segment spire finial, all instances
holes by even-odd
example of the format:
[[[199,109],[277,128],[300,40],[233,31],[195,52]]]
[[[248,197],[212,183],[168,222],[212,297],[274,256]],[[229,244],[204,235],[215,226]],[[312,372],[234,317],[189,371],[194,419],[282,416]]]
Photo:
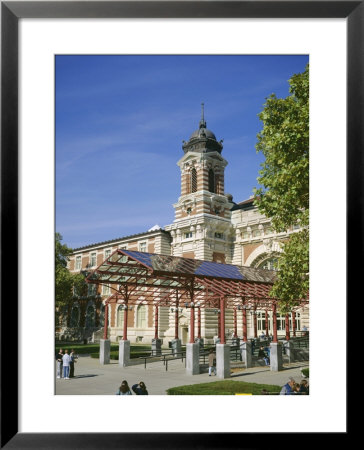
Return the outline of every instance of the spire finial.
[[[199,125],[200,128],[206,128],[206,123],[204,119],[204,104],[202,101],[201,106],[201,119]]]

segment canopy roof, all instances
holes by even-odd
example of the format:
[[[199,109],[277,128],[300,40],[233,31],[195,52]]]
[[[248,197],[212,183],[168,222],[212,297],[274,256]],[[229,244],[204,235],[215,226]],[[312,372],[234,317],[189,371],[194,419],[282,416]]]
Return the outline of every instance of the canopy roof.
[[[258,307],[269,309],[275,301],[269,295],[276,275],[275,271],[212,262],[187,258],[118,249],[109,256],[103,263],[87,276],[87,282],[92,283],[113,285],[114,294],[107,300],[127,304],[140,303],[140,298],[147,303],[156,303],[167,306],[176,305],[182,302],[196,302],[205,307],[217,307],[219,298],[224,297],[227,301],[227,307],[231,306]]]

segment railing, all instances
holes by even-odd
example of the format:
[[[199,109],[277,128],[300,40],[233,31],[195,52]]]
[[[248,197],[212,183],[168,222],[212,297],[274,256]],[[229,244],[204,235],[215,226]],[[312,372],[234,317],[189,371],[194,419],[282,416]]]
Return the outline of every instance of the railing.
[[[166,367],[166,371],[168,371],[168,361],[171,360],[176,360],[181,359],[183,364],[183,362],[186,358],[186,354],[185,350],[180,352],[169,352],[162,354],[151,356],[138,357],[138,359],[144,359],[144,367],[146,370],[147,360],[153,359],[154,361],[149,361],[152,362],[156,362],[163,361],[163,365]],[[158,358],[159,356],[159,361],[155,361],[155,357],[156,358]],[[175,356],[177,355],[182,355],[180,356]],[[172,358],[169,356],[173,356]]]

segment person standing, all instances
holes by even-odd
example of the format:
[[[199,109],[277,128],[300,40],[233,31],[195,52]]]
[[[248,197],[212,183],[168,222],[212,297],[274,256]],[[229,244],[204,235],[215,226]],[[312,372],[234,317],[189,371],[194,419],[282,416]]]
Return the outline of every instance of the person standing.
[[[137,395],[148,395],[148,392],[146,388],[145,383],[141,381],[139,384],[134,384],[132,387],[133,392]]]
[[[72,349],[70,355],[70,372],[69,377],[72,378],[74,377],[74,365],[76,361],[76,357],[74,351],[74,349]]]
[[[69,380],[71,378],[69,378],[70,360],[70,355],[68,354],[68,350],[65,350],[65,353],[62,358],[63,365],[64,377],[65,380]]]
[[[211,376],[211,372],[213,371],[215,376],[216,376],[216,355],[213,350],[214,349],[210,349],[208,358],[209,372],[209,376]]]
[[[56,353],[57,371],[57,378],[62,378],[63,365],[62,361],[63,355],[63,350],[61,349],[60,348],[57,354]]]

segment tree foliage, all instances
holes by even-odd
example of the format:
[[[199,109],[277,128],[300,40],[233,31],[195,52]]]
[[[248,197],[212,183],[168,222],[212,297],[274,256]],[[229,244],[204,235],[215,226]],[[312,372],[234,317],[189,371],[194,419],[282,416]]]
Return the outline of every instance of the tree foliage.
[[[56,317],[57,322],[62,309],[72,300],[74,290],[82,295],[85,291],[86,287],[85,278],[82,274],[73,274],[67,269],[67,264],[69,257],[73,250],[66,245],[61,243],[62,239],[61,234],[57,233],[55,235],[55,295]]]
[[[283,252],[278,262],[278,276],[271,295],[279,299],[281,311],[285,311],[295,304],[296,300],[308,295],[309,234],[308,230],[309,224],[309,69],[308,64],[304,72],[291,76],[289,89],[290,95],[285,98],[277,98],[274,93],[268,98],[259,117],[263,124],[263,128],[257,137],[258,141],[256,147],[257,152],[262,152],[265,158],[257,180],[262,187],[255,189],[255,203],[260,211],[266,216],[271,218],[273,228],[278,232],[286,231],[296,225],[300,225],[300,231],[291,234],[289,240],[283,244]]]

